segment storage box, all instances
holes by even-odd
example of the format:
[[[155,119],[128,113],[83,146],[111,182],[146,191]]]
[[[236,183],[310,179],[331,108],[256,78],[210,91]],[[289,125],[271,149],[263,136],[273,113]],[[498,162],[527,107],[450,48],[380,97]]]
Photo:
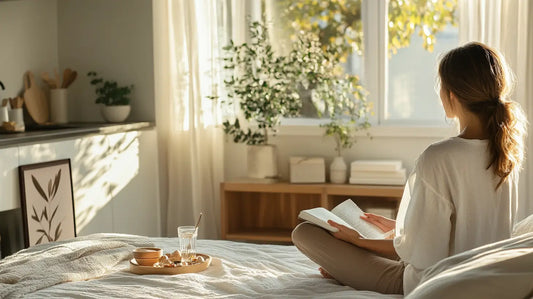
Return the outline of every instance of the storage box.
[[[290,183],[323,183],[326,181],[325,168],[325,162],[324,158],[316,157],[290,157]]]

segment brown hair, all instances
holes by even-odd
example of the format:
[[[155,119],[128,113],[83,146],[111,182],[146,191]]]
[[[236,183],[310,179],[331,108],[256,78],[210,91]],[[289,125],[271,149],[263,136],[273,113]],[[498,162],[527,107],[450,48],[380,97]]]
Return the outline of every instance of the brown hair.
[[[524,154],[524,139],[526,132],[526,119],[519,104],[508,98],[513,86],[513,76],[504,59],[498,52],[483,44],[473,42],[452,50],[441,59],[439,66],[439,75],[442,87],[448,95],[451,91],[463,106],[486,122],[486,126],[489,136],[489,144],[490,158],[487,169],[492,166],[495,174],[501,178],[496,188],[504,182],[512,172],[520,169]]]

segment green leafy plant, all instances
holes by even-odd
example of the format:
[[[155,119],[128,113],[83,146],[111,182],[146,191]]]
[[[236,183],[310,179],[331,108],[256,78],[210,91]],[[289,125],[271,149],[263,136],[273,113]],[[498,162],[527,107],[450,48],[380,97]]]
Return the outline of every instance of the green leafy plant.
[[[92,71],[87,74],[91,78],[90,84],[95,86],[95,91],[97,96],[96,103],[100,103],[108,106],[125,105],[130,105],[130,100],[129,96],[133,89],[133,85],[125,86],[118,86],[118,83],[115,81],[104,80],[103,78],[99,77],[97,73]]]
[[[323,50],[317,35],[310,33],[301,33],[298,38],[296,50],[291,53],[302,71],[301,76],[304,88],[312,89],[311,99],[319,117],[329,117],[330,123],[320,126],[326,128],[325,135],[334,137],[336,142],[336,151],[340,157],[342,148],[351,148],[355,141],[354,132],[360,129],[366,129],[370,127],[367,116],[371,111],[371,105],[367,102],[365,90],[361,84],[358,76],[344,73],[339,55]]]
[[[228,120],[223,123],[225,133],[232,136],[234,141],[249,144],[268,144],[268,131],[275,133],[283,117],[294,117],[299,115],[303,104],[302,93],[310,91],[312,102],[319,116],[326,116],[339,126],[353,125],[364,119],[362,127],[369,127],[366,116],[370,109],[365,97],[366,93],[360,84],[357,76],[344,74],[339,57],[322,50],[317,34],[301,32],[289,53],[285,55],[275,55],[270,42],[267,28],[262,22],[252,22],[250,28],[251,42],[236,46],[232,41],[224,49],[228,55],[224,58],[225,68],[231,72],[231,76],[224,83],[229,97],[225,103],[231,105],[237,103],[249,127],[243,128],[238,116],[233,122]]]
[[[236,45],[231,40],[229,45],[223,48],[227,54],[223,59],[225,69],[231,71],[231,77],[224,81],[228,98],[225,103],[231,106],[237,103],[245,119],[248,123],[249,128],[242,128],[239,117],[232,121],[227,120],[223,122],[224,132],[232,136],[235,143],[258,144],[268,144],[268,137],[269,131],[275,134],[282,118],[297,116],[301,107],[301,103],[296,80],[298,73],[288,56],[275,55],[270,42],[267,27],[259,22],[252,22],[250,26],[250,42]]]
[[[359,129],[366,129],[370,126],[368,122],[355,126],[348,125],[338,121],[333,121],[327,124],[321,126],[325,128],[325,135],[333,137],[335,142],[335,151],[337,152],[337,156],[342,156],[342,150],[351,148],[356,141],[354,133]]]

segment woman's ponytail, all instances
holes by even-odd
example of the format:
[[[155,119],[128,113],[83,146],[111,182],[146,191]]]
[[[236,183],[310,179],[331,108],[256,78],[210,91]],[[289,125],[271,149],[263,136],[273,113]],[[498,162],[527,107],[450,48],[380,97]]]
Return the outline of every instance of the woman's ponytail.
[[[509,175],[519,170],[524,156],[524,138],[526,134],[526,119],[519,104],[507,99],[513,87],[513,75],[501,55],[486,45],[479,43],[469,43],[462,47],[457,48],[447,53],[439,63],[439,76],[444,89],[455,94],[460,102],[468,109],[486,123],[489,140],[489,161],[487,168],[492,168],[494,172],[500,179],[497,188],[508,179]]]
[[[513,171],[519,170],[524,156],[523,142],[526,129],[524,124],[526,123],[524,114],[518,103],[511,101],[498,101],[491,113],[487,115],[487,127],[489,135],[489,144],[490,158],[488,168],[492,167],[494,172],[500,179],[497,188],[502,184]]]

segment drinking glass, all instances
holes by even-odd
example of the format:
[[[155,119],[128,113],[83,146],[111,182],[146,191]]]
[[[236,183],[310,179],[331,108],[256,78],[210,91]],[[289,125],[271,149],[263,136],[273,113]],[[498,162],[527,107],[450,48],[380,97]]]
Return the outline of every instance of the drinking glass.
[[[182,263],[190,263],[196,256],[196,247],[195,247],[197,236],[197,231],[195,226],[178,226],[178,235],[180,247],[180,252],[182,260],[181,259]]]

